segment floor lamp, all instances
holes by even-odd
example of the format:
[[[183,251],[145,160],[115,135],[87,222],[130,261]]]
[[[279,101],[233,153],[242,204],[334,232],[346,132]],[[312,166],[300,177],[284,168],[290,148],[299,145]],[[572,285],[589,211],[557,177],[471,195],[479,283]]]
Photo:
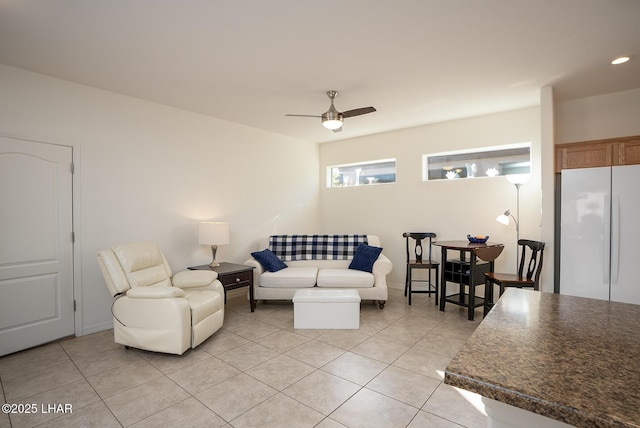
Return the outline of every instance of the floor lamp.
[[[515,217],[511,214],[510,209],[507,210],[496,218],[497,221],[507,226],[510,222],[510,217],[513,218],[516,228],[516,233],[517,237],[516,244],[517,255],[516,260],[516,272],[518,272],[519,267],[520,255],[520,251],[518,243],[520,239],[519,224],[520,186],[524,183],[529,179],[529,174],[514,174],[506,176],[508,181],[515,185],[517,193],[517,204],[516,215]]]

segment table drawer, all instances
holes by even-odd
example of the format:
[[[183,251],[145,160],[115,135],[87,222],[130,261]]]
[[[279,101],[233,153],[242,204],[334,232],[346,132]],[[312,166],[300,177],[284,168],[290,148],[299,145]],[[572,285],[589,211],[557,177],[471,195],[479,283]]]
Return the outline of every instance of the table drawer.
[[[218,278],[223,285],[228,288],[231,287],[236,287],[249,286],[253,278],[253,271],[248,271],[246,272],[234,273],[219,275]]]

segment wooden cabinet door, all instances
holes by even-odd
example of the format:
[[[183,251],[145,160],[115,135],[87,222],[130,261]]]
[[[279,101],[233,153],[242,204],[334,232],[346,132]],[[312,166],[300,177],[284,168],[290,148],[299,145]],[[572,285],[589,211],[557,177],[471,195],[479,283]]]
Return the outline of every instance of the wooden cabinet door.
[[[586,144],[578,143],[558,147],[557,156],[557,164],[556,168],[558,172],[563,169],[589,168],[594,167],[611,166],[613,158],[613,145],[610,143],[590,143]]]
[[[619,165],[635,165],[640,164],[640,137],[635,138],[637,139],[632,139],[625,141],[619,143],[618,153],[619,159]]]
[[[556,146],[556,163],[555,168],[557,173],[564,169],[571,169],[601,167],[624,165],[635,165],[640,164],[640,136],[629,136],[602,140],[562,144]]]

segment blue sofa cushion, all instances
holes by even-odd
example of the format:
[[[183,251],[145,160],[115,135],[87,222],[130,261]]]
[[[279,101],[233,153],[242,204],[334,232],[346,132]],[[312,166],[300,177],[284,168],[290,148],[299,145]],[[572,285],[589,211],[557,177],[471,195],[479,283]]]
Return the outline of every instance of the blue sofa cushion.
[[[252,252],[251,254],[264,268],[266,270],[270,272],[276,272],[283,269],[288,267],[284,262],[277,257],[275,253],[268,249],[257,252]]]
[[[376,247],[365,244],[360,244],[357,248],[355,252],[354,256],[349,266],[349,269],[359,270],[371,273],[373,268],[373,265],[378,258],[383,249],[379,247]]]

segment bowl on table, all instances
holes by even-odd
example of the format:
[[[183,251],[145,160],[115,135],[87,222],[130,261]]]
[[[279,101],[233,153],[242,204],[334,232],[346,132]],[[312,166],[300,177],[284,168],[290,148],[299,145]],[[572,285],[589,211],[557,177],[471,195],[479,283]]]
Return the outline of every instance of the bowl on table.
[[[475,236],[467,235],[467,237],[470,243],[486,243],[489,238],[489,236],[483,235],[477,235]]]

